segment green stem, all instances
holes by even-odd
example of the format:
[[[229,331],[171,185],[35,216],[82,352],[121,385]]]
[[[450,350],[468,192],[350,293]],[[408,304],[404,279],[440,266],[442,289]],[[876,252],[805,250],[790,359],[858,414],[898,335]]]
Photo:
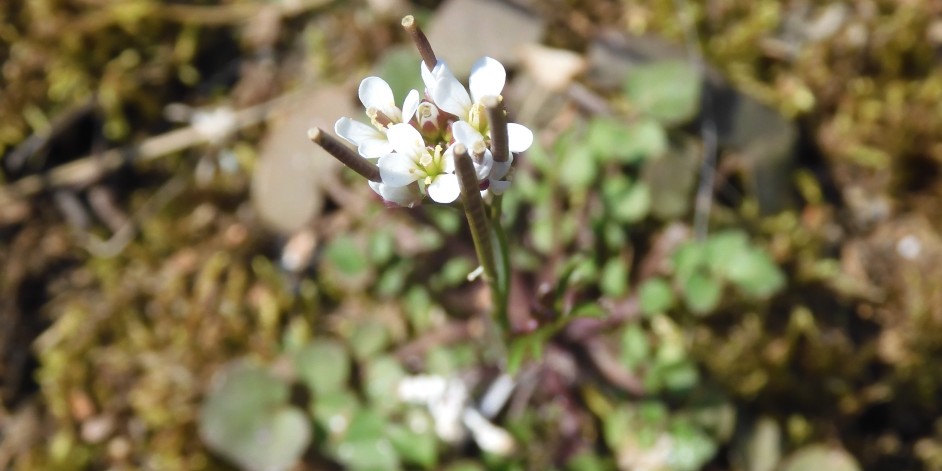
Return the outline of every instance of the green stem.
[[[501,223],[501,207],[502,199],[500,195],[495,195],[490,207],[491,211],[490,219],[492,231],[495,262],[495,278],[491,286],[495,310],[495,316],[500,319],[505,327],[509,327],[509,312],[510,270],[509,249],[506,234]]]

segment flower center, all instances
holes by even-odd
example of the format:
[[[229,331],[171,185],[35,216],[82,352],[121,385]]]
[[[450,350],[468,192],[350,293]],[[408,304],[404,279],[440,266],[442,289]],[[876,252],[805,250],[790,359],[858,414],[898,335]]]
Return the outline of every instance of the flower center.
[[[419,156],[417,163],[418,170],[426,175],[425,180],[426,184],[430,184],[432,179],[440,174],[444,173],[444,160],[441,146],[439,145],[432,149],[424,149]]]
[[[468,123],[478,131],[481,135],[486,135],[488,128],[488,123],[486,109],[481,103],[474,103],[469,111]]]
[[[378,109],[374,107],[369,107],[366,111],[367,116],[370,118],[372,124],[376,127],[381,130],[385,130],[389,125],[393,124],[393,120],[388,116],[384,113]]]

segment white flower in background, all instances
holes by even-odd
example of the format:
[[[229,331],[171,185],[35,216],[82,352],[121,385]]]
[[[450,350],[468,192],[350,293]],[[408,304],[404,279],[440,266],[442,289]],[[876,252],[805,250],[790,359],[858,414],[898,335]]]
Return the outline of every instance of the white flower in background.
[[[459,197],[460,190],[455,170],[453,156],[449,149],[443,152],[440,145],[431,150],[427,147],[420,132],[408,123],[392,124],[387,130],[388,140],[395,152],[386,154],[379,158],[377,163],[384,185],[388,187],[404,187],[420,181],[425,185],[427,193],[433,201],[440,203],[451,203]]]
[[[480,448],[486,452],[502,455],[507,455],[512,452],[515,446],[513,437],[505,430],[493,424],[486,415],[473,406],[468,387],[457,377],[446,378],[441,376],[421,375],[403,378],[398,385],[398,398],[404,402],[426,406],[433,419],[437,436],[444,441],[455,444],[462,442],[469,433]],[[515,384],[512,379],[501,377],[491,386],[501,388],[499,402],[492,407],[499,411],[507,399]]]
[[[405,98],[402,108],[397,107],[391,87],[382,79],[378,77],[367,77],[361,83],[358,90],[359,97],[365,108],[372,125],[367,124],[345,117],[339,119],[335,125],[335,133],[352,144],[357,146],[359,154],[367,158],[378,158],[392,151],[393,147],[386,136],[388,127],[398,123],[407,123],[414,117],[420,101],[418,91],[412,89]]]

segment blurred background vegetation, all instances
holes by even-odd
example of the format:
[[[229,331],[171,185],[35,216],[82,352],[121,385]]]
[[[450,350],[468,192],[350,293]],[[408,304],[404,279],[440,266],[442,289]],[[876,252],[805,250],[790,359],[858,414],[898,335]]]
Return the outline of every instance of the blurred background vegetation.
[[[218,2],[135,0],[17,0],[0,3],[0,470],[139,469],[314,469],[821,470],[942,470],[942,6],[934,1],[532,0],[231,0]],[[439,54],[461,75],[482,54],[500,59],[511,73],[505,93],[513,118],[535,130],[536,145],[519,160],[503,214],[513,252],[512,328],[516,339],[507,352],[488,333],[486,288],[466,280],[475,256],[460,210],[430,205],[411,210],[385,208],[365,185],[305,139],[310,125],[330,129],[339,115],[364,119],[355,94],[360,78],[374,73],[388,79],[400,100],[418,81],[418,58],[398,24],[403,14],[416,14]],[[476,404],[498,379],[501,357],[520,367],[512,394],[491,420],[513,437],[514,449],[497,454],[472,441],[447,442],[438,436],[427,409],[398,400],[396,387],[416,373],[460,380]],[[711,172],[702,170],[704,155],[717,157]]]

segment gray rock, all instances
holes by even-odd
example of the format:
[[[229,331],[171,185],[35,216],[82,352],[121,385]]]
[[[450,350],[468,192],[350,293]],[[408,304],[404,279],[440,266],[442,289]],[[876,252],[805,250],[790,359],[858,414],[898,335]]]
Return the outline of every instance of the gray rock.
[[[451,69],[458,77],[467,76],[474,62],[482,56],[490,56],[508,66],[512,66],[518,63],[522,52],[521,46],[538,42],[543,34],[544,24],[542,19],[516,6],[496,0],[449,0],[439,7],[429,26],[424,29],[437,56],[446,61]]]

